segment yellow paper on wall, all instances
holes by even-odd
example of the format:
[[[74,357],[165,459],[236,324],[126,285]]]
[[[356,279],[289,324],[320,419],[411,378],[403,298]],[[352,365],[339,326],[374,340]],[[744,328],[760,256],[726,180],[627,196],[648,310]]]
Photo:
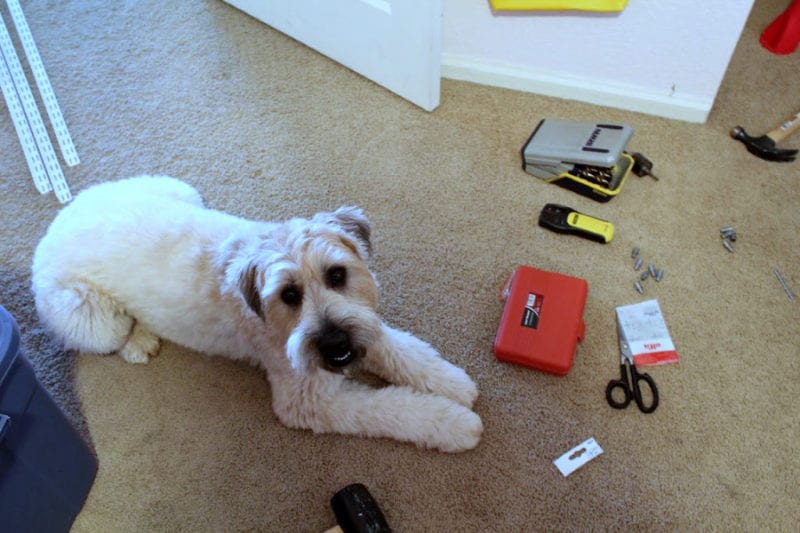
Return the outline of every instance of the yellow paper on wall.
[[[604,12],[617,12],[622,11],[626,6],[629,0],[490,0],[490,4],[494,10],[530,11],[541,10],[574,10]]]

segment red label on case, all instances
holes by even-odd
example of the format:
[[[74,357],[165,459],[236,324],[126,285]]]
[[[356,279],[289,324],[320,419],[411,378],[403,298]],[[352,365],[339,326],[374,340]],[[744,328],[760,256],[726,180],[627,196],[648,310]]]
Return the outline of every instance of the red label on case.
[[[521,324],[522,326],[534,329],[538,329],[539,319],[540,319],[543,302],[543,296],[533,293],[529,293],[528,298],[523,311],[523,316]]]

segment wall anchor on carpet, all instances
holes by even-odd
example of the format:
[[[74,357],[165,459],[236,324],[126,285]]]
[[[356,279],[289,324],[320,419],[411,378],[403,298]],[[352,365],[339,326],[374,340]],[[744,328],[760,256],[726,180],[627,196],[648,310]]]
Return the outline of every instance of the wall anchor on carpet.
[[[780,284],[784,290],[787,296],[790,301],[795,301],[795,296],[787,283],[778,269],[773,269],[773,272],[777,278]]]
[[[649,263],[646,269],[639,274],[633,285],[637,292],[641,295],[645,294],[644,283],[646,280],[651,278],[657,282],[661,282],[665,274],[664,269],[656,267],[655,263]],[[640,253],[640,246],[636,246],[632,249],[631,256],[633,260],[633,267],[634,271],[639,272],[644,264],[644,260]]]

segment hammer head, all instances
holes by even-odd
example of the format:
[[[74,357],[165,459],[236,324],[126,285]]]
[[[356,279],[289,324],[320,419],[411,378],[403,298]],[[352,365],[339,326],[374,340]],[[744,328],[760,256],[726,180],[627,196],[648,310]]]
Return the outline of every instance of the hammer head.
[[[347,486],[336,493],[330,501],[338,524],[344,533],[392,533],[390,528],[377,504],[363,484],[357,483]]]
[[[749,152],[764,160],[782,162],[790,162],[794,160],[798,150],[790,149],[778,149],[775,144],[775,141],[766,135],[758,137],[753,137],[747,134],[745,130],[740,126],[735,126],[730,133],[731,137],[741,141],[746,147]]]

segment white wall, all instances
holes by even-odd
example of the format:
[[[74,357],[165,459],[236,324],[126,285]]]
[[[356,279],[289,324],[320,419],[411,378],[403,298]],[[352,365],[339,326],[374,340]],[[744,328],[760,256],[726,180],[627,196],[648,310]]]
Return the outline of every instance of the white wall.
[[[581,12],[492,12],[489,0],[444,0],[442,36],[442,76],[626,109],[695,122],[706,120],[754,0],[631,0],[622,13],[604,14]]]

